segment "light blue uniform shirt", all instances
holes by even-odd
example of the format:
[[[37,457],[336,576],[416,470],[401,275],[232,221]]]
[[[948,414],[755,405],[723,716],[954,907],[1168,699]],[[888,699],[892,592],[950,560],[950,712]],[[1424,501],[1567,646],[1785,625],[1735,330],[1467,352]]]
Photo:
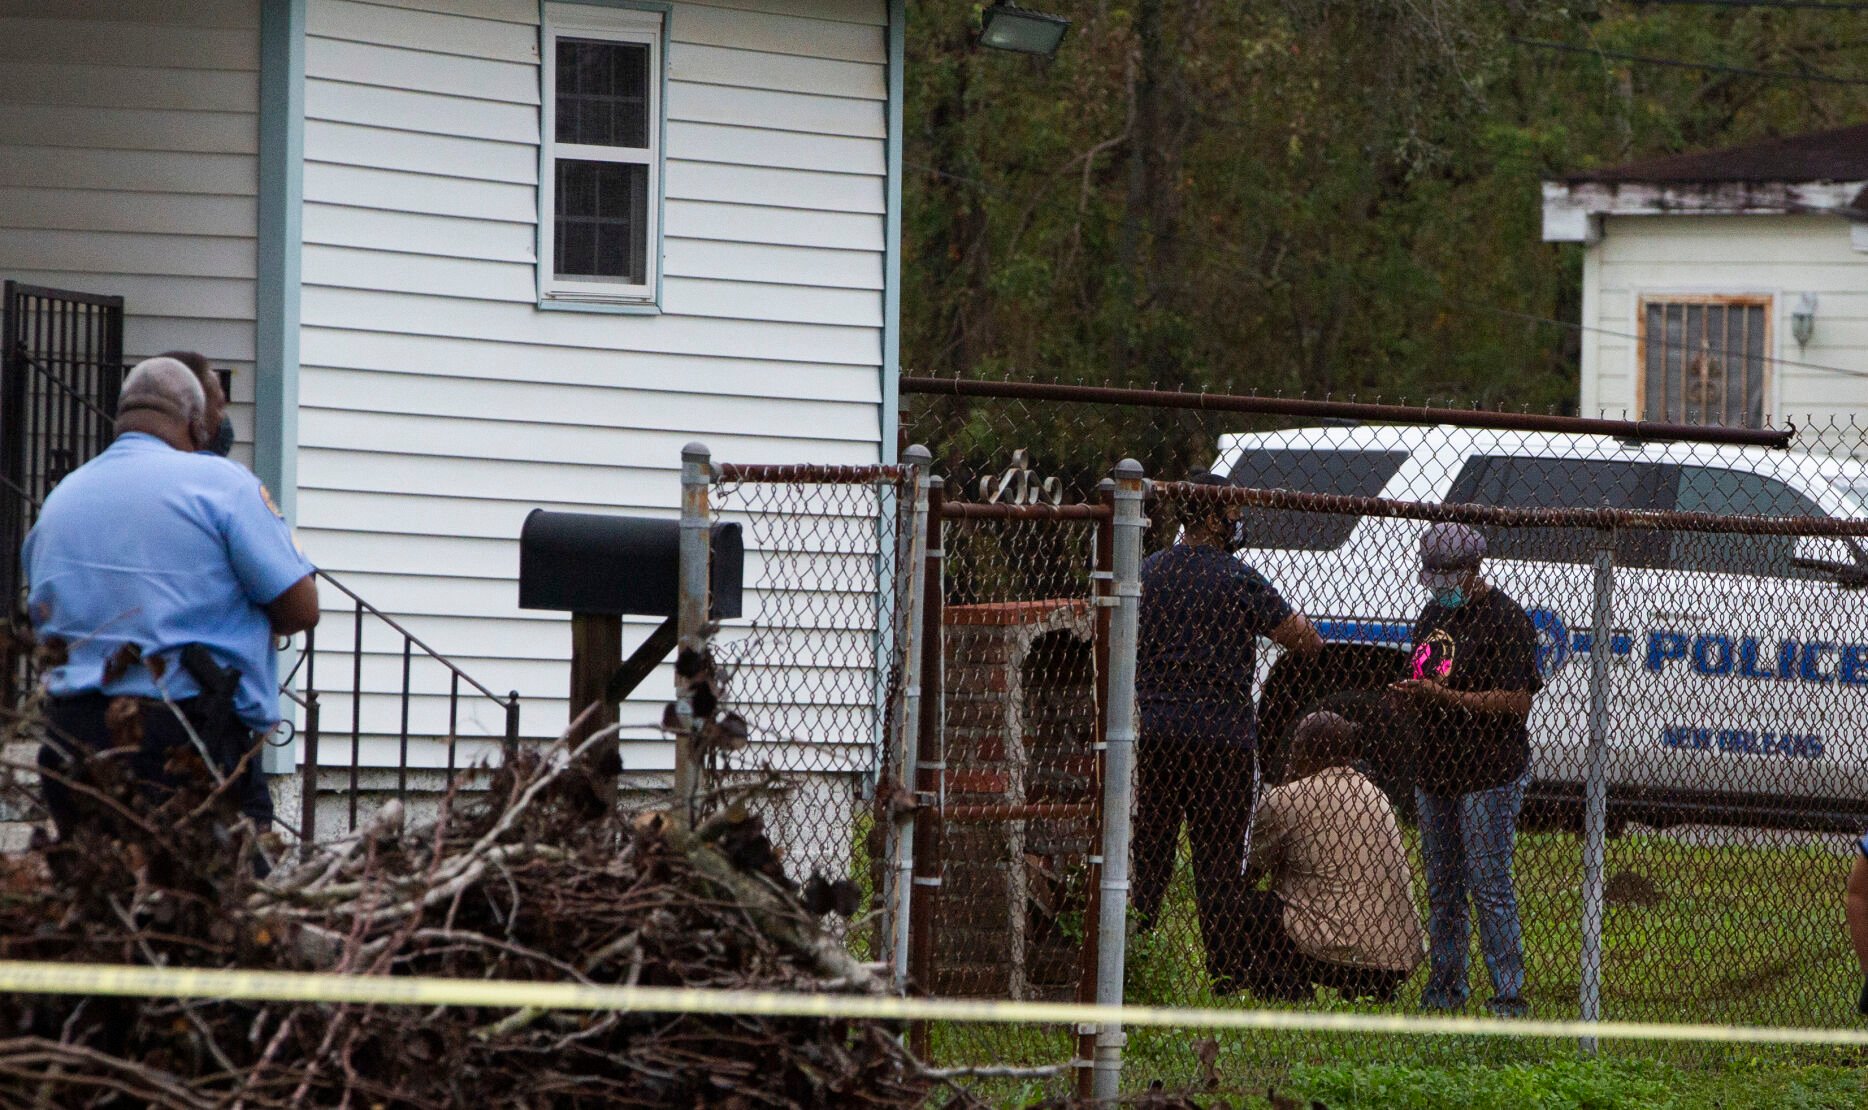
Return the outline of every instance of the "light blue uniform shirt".
[[[313,570],[252,473],[228,459],[176,450],[147,433],[128,433],[54,487],[22,549],[30,614],[39,640],[56,637],[68,644],[69,660],[45,676],[51,695],[66,696],[96,691],[115,696],[188,698],[200,690],[180,664],[180,649],[191,643],[203,644],[219,664],[242,672],[235,706],[242,720],[256,730],[270,729],[279,719],[277,663],[265,606]],[[128,641],[163,663],[160,685],[148,665],[132,666],[119,680],[104,683],[104,664]]]

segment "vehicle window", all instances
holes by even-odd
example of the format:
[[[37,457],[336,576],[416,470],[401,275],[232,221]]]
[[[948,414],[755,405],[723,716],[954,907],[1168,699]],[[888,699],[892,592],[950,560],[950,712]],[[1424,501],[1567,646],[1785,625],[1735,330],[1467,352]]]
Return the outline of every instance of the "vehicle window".
[[[1745,471],[1711,467],[1681,466],[1677,500],[1679,510],[1728,515],[1822,518],[1828,515],[1808,497],[1778,480]],[[1792,578],[1815,578],[1819,574],[1792,566],[1795,544],[1794,537],[1691,533],[1672,534],[1672,566],[1683,570]]]
[[[1355,496],[1377,496],[1407,458],[1407,452],[1329,450],[1266,449],[1245,451],[1228,476],[1234,484],[1250,487]],[[1254,510],[1245,517],[1246,542],[1249,547],[1332,551],[1346,541],[1360,518],[1352,515],[1275,510]]]
[[[1449,503],[1468,503],[1511,508],[1609,508],[1653,511],[1673,508],[1676,468],[1670,465],[1619,461],[1499,456],[1470,456],[1446,498]],[[1584,564],[1593,562],[1595,538],[1590,529],[1542,527],[1502,528],[1488,526],[1480,530],[1486,535],[1488,556]],[[1616,560],[1617,566],[1658,567],[1664,565],[1668,552],[1666,538],[1659,534],[1624,532],[1617,535]]]
[[[1858,476],[1842,475],[1830,479],[1831,488],[1842,495],[1860,511],[1868,511],[1868,480]]]

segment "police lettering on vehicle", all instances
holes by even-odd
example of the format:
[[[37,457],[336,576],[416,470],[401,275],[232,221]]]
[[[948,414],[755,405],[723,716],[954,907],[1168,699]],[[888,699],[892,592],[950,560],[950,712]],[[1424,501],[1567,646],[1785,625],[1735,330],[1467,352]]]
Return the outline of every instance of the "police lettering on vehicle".
[[[1746,754],[1808,759],[1819,759],[1825,751],[1821,735],[1762,732],[1736,728],[1714,728],[1690,726],[1671,726],[1663,730],[1660,744],[1669,748],[1717,752],[1725,754]]]
[[[1692,634],[1665,630],[1648,634],[1645,666],[1648,671],[1659,673],[1679,662],[1701,676],[1745,680],[1785,681],[1868,686],[1868,645],[1784,639],[1770,645],[1753,636],[1733,637],[1715,633]]]

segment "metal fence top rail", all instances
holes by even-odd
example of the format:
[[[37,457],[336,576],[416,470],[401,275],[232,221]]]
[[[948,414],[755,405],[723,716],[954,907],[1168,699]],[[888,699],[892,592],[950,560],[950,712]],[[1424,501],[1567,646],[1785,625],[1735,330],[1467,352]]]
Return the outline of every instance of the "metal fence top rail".
[[[1752,446],[1787,449],[1796,433],[1794,426],[1785,429],[1722,427],[1524,413],[1255,396],[1071,385],[1060,383],[984,381],[949,378],[902,377],[899,384],[901,393],[1140,406],[1307,418],[1423,425],[1445,425],[1520,431],[1605,435],[1634,440],[1659,440]]]
[[[1025,520],[1040,521],[1063,520],[1111,520],[1113,510],[1109,505],[1092,503],[1052,504],[1019,504],[956,502],[949,501],[941,504],[940,515],[947,519]]]
[[[714,469],[718,481],[723,483],[818,484],[841,484],[854,485],[911,481],[915,474],[915,466],[890,464],[750,464],[716,463]]]
[[[373,615],[415,647],[440,664],[453,675],[496,703],[505,706],[516,703],[518,694],[503,696],[493,692],[395,620],[328,573],[320,569],[313,571],[317,578],[349,598],[359,611]]]
[[[1600,508],[1517,509],[1471,504],[1440,504],[1354,496],[1177,482],[1155,482],[1150,485],[1151,497],[1211,501],[1272,509],[1511,527],[1570,527],[1587,529],[1662,530],[1702,533],[1789,536],[1868,537],[1868,521],[1827,518],[1737,516],[1681,511],[1653,511]]]

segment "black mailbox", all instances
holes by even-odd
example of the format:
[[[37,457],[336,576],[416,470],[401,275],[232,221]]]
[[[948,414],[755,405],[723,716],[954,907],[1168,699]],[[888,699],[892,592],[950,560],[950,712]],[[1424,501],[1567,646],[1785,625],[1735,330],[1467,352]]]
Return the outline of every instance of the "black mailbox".
[[[675,617],[678,607],[680,526],[678,520],[557,512],[534,509],[522,526],[519,577],[519,607],[588,614]],[[741,616],[744,555],[740,524],[719,522],[712,527],[711,590],[713,619]]]

